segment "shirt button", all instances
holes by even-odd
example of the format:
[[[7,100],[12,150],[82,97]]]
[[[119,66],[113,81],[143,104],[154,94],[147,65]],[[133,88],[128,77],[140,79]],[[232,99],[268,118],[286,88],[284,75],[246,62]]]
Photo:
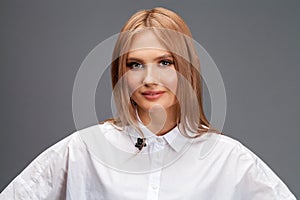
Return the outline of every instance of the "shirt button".
[[[158,143],[162,144],[164,142],[162,138],[158,138],[156,139]]]
[[[152,189],[155,190],[159,187],[155,184],[152,184]]]

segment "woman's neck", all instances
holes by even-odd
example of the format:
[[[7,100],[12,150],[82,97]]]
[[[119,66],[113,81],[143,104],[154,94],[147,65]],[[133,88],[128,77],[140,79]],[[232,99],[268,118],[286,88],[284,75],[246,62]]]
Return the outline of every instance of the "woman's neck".
[[[167,109],[163,108],[159,105],[151,107],[151,110],[146,111],[139,108],[137,110],[140,119],[143,123],[150,131],[159,136],[165,134],[175,127],[177,124],[177,111],[176,106],[173,106]]]

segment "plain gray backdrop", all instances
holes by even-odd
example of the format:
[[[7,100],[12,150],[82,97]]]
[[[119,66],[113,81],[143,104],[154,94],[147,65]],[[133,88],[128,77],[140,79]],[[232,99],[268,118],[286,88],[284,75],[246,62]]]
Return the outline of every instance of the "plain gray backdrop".
[[[127,0],[99,1],[60,1],[56,0],[40,1],[27,1],[1,0],[0,5],[0,86],[1,90],[0,109],[0,158],[0,191],[38,155],[47,148],[76,130],[72,114],[72,92],[75,76],[83,60],[96,45],[119,31],[128,18],[138,10],[161,6],[175,11],[182,16],[190,27],[194,37],[209,53],[217,65],[223,78],[227,95],[227,114],[223,132],[240,141],[263,159],[286,184],[296,196],[300,196],[300,188],[298,183],[300,179],[300,159],[299,106],[300,98],[299,94],[300,22],[300,2],[295,0],[279,1],[264,0],[232,1],[181,1],[177,0],[161,1],[132,1]],[[111,116],[110,95],[111,89],[109,69],[99,83],[96,98],[96,108],[99,122]],[[206,101],[206,109],[209,113],[209,102]]]

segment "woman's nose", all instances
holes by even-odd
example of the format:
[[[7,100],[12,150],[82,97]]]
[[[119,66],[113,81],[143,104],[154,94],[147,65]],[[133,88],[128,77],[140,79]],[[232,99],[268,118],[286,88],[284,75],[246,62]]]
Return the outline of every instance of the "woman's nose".
[[[143,84],[158,84],[159,82],[159,74],[158,74],[156,69],[155,68],[154,64],[147,64],[144,77],[143,80]]]

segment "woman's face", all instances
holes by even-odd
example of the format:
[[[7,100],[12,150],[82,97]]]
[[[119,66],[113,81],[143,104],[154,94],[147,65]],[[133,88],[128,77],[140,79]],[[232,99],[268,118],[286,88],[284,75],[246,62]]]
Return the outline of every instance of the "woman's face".
[[[126,76],[129,89],[132,98],[138,106],[138,110],[143,112],[148,112],[157,105],[163,108],[167,111],[174,107],[177,102],[175,94],[176,94],[177,82],[178,82],[177,75],[174,65],[174,60],[172,54],[163,47],[155,36],[151,31],[147,30],[137,34],[134,36],[126,62]]]

